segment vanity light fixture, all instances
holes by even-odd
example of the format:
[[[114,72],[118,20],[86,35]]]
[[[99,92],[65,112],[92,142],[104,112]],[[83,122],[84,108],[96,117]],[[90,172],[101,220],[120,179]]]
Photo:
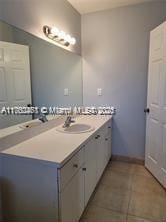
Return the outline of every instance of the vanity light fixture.
[[[53,40],[65,46],[74,45],[76,44],[76,40],[75,38],[70,36],[70,35],[65,33],[65,32],[60,30],[56,27],[52,27],[52,28],[48,26],[43,26],[43,31],[44,33],[48,38]]]

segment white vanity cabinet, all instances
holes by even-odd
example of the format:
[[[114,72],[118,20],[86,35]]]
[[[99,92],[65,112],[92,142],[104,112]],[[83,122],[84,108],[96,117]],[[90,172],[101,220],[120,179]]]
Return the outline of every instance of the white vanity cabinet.
[[[86,144],[85,149],[85,164],[83,169],[85,173],[85,207],[88,202],[90,198],[90,197],[103,173],[103,172],[111,157],[111,122],[109,122],[99,130],[95,136]]]
[[[62,183],[61,185],[61,180],[64,182],[63,175],[59,181],[60,191],[60,208],[61,222],[78,222],[96,186],[104,171],[104,170],[108,163],[111,157],[111,122],[109,122],[99,130],[96,135],[91,138],[82,148],[64,167],[65,168],[69,165],[68,173],[71,165],[74,171],[72,172],[77,171],[65,188],[61,192]],[[63,168],[58,171],[62,175]]]
[[[56,163],[46,162],[42,160],[38,160],[19,157],[15,157],[11,155],[2,155],[3,169],[2,175],[3,185],[3,205],[5,217],[5,222],[32,222],[36,221],[45,222],[78,222],[105,168],[111,157],[111,119],[105,123],[95,134],[90,136],[80,147],[79,150],[70,155],[70,158],[59,167]]]

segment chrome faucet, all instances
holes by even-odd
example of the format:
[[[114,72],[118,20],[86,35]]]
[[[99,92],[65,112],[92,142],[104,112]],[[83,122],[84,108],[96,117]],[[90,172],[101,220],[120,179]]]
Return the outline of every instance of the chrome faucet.
[[[41,113],[43,114],[40,114],[38,119],[43,123],[47,122],[48,120],[45,114]]]
[[[75,121],[71,119],[74,117],[70,116],[67,116],[67,117],[63,126],[63,128],[66,128],[70,126],[70,124],[75,122]]]

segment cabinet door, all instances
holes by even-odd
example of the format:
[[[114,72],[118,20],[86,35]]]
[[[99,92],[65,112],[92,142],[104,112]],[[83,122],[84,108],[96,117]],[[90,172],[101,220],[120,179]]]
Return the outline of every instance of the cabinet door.
[[[109,138],[108,145],[108,150],[109,160],[110,160],[112,153],[112,126],[111,121],[108,126],[108,130],[109,134],[108,137]]]
[[[111,156],[112,141],[111,134],[112,133],[111,130],[111,126],[109,123],[108,128],[108,132],[105,137],[105,141],[106,151],[106,162],[107,164],[110,160]]]
[[[84,181],[82,167],[67,185],[60,195],[60,214],[61,222],[78,222],[83,212],[84,208]]]
[[[94,137],[93,139],[91,139],[85,147],[85,167],[83,168],[85,173],[85,206],[86,206],[88,202],[90,197],[94,190],[97,182],[96,174],[97,174],[96,157],[97,157],[96,152],[96,142]]]
[[[60,208],[60,214],[61,222],[74,222],[74,213],[73,202],[74,200],[73,195],[74,189],[74,185],[73,181],[74,183],[73,179],[65,188],[61,194],[60,195],[60,203],[61,201]]]
[[[73,196],[75,200],[73,202],[74,204],[73,205],[75,210],[74,213],[74,221],[77,222],[78,222],[84,210],[84,174],[82,170],[82,168],[81,168],[76,175],[74,179],[74,191]]]
[[[102,132],[101,130],[99,134],[96,138],[96,144],[97,160],[97,182],[99,181],[100,177],[101,177],[105,167],[105,161],[106,163],[105,158],[105,146],[104,135],[103,137]]]
[[[112,140],[111,135],[108,139],[108,161],[110,161],[112,153]]]
[[[111,155],[111,130],[110,125],[111,127],[111,121],[110,123],[103,127],[99,132],[99,134],[96,138],[96,142],[97,160],[97,181],[99,180],[102,175],[104,170],[110,159]]]
[[[110,160],[111,156],[111,139],[108,135],[105,139],[105,162],[106,166],[107,164]]]

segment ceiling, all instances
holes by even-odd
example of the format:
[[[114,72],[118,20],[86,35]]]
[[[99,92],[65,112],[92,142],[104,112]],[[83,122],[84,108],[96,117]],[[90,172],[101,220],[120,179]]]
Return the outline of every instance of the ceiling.
[[[137,4],[145,2],[158,2],[158,0],[68,0],[71,4],[80,14],[84,14],[88,13],[93,12],[110,9],[113,8],[124,6]]]

